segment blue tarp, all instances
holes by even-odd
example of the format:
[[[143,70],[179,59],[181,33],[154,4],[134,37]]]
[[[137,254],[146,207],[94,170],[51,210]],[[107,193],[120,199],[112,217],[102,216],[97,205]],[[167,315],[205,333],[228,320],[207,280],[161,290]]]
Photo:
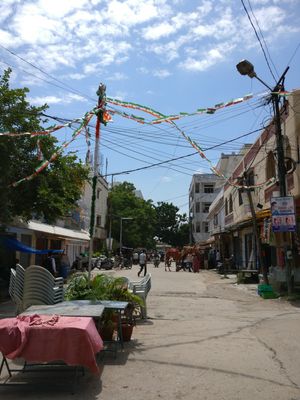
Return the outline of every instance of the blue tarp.
[[[38,250],[30,247],[22,243],[16,239],[14,238],[4,237],[0,237],[0,242],[6,247],[10,248],[11,250],[18,251],[25,253],[42,254],[48,254],[49,252],[54,253],[61,253],[64,251],[62,250],[51,250],[53,249]]]

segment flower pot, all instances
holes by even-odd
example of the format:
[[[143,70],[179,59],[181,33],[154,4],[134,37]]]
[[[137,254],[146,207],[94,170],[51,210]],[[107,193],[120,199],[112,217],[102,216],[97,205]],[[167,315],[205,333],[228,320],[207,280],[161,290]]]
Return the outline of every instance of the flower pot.
[[[114,328],[113,324],[106,324],[108,325],[104,325],[99,328],[99,333],[103,341],[112,341],[113,338]]]
[[[122,331],[123,341],[126,342],[130,341],[131,339],[132,334],[133,330],[133,326],[132,324],[122,323]]]

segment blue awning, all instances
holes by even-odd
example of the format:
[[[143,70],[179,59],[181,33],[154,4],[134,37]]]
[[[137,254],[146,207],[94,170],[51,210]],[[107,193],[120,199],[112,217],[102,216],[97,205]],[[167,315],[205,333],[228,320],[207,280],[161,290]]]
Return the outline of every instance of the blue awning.
[[[49,252],[54,253],[63,253],[63,250],[57,249],[59,250],[46,249],[42,250],[38,250],[28,246],[22,243],[16,239],[15,238],[7,237],[1,237],[0,240],[2,244],[6,247],[10,248],[11,250],[18,251],[25,253],[40,254],[48,254]]]

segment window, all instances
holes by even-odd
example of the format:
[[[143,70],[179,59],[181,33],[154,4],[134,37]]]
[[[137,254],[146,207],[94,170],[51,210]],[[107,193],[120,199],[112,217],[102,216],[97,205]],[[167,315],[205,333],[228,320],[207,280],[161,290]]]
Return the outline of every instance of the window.
[[[203,203],[203,213],[208,213],[209,212],[209,208],[211,204],[211,203]]]
[[[233,211],[233,203],[232,194],[230,194],[229,199],[229,213],[232,213]]]
[[[287,137],[285,143],[286,144],[285,155],[285,162],[286,172],[294,171],[293,170],[293,162],[291,156],[291,146]]]
[[[243,199],[242,195],[243,189],[238,189],[238,195],[239,201],[239,205],[242,205],[243,203]]]
[[[196,213],[199,213],[200,211],[200,202],[196,202]]]
[[[209,231],[209,223],[207,222],[203,222],[203,231],[206,233],[210,232]]]
[[[218,214],[215,214],[213,220],[214,226],[218,226],[219,225],[219,221]]]
[[[250,170],[247,175],[246,179],[247,185],[252,186],[254,186],[255,182],[254,181],[254,171],[252,170]]]
[[[100,195],[101,189],[97,189],[97,199],[101,198],[100,197]]]
[[[204,184],[204,193],[214,193],[214,185],[212,184]]]
[[[101,227],[101,215],[97,215],[96,220],[96,225],[97,227]]]
[[[274,155],[275,154],[271,151],[270,151],[267,156],[266,167],[266,179],[268,180],[272,178],[272,177],[276,177],[276,165]]]
[[[200,184],[199,183],[195,183],[195,193],[199,193],[200,191]]]
[[[225,214],[227,217],[228,213],[228,200],[226,197],[225,202]]]
[[[200,222],[196,222],[196,232],[199,233],[201,232],[200,226]]]

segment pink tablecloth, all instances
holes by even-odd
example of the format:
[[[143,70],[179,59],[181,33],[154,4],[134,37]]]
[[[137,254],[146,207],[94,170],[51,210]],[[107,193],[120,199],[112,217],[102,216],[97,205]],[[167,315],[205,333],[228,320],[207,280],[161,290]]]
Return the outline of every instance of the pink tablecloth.
[[[9,318],[0,320],[0,351],[8,358],[12,359],[20,357],[29,362],[48,362],[60,360],[64,361],[68,365],[80,365],[88,368],[95,373],[99,372],[95,357],[96,353],[103,349],[103,342],[95,326],[93,319],[89,317],[78,317],[48,316],[33,315],[31,316],[21,316],[14,318]]]

